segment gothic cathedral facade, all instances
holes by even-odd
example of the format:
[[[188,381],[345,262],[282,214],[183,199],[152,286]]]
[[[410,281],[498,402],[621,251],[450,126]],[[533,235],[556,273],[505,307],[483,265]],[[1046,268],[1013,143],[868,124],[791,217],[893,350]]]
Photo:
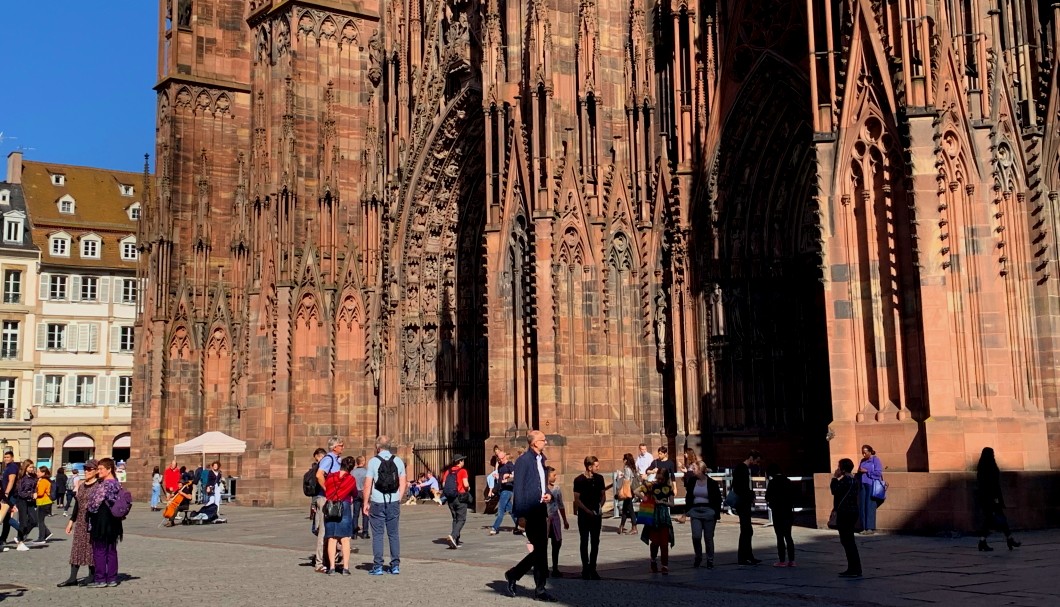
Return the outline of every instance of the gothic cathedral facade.
[[[984,445],[996,446],[1003,467],[1028,470],[1060,469],[1060,275],[1056,252],[1060,213],[1060,104],[1057,77],[1060,2],[1041,0],[160,0],[156,168],[140,221],[141,273],[147,285],[139,319],[132,459],[155,466],[181,441],[217,429],[248,441],[248,453],[229,463],[246,504],[289,504],[312,451],[334,433],[367,450],[377,433],[392,436],[405,452],[517,444],[531,427],[550,435],[552,460],[569,472],[590,452],[612,467],[639,443],[701,449],[711,464],[730,467],[754,447],[793,472],[820,472],[871,442],[892,471],[967,471]]]

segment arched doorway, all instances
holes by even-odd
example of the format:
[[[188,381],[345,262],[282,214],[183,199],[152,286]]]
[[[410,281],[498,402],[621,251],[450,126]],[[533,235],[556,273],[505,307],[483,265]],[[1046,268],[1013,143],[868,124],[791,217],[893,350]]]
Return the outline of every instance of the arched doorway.
[[[111,452],[111,457],[116,461],[127,462],[131,453],[131,437],[130,433],[123,433],[115,437]]]
[[[760,449],[768,460],[786,462],[788,472],[806,473],[827,469],[827,426],[831,417],[827,340],[820,256],[820,234],[815,195],[816,172],[808,79],[794,60],[767,49],[748,67],[721,127],[721,135],[701,198],[692,215],[695,250],[695,286],[698,290],[704,366],[703,426],[705,447],[723,467],[744,459],[750,448]]]
[[[95,444],[93,438],[86,434],[79,433],[68,436],[63,443],[63,461],[69,463],[83,463],[88,460],[95,457]]]

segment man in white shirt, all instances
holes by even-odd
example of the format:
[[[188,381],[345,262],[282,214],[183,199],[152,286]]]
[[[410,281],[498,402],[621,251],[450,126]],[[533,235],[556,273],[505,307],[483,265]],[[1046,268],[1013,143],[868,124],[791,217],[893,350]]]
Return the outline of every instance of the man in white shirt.
[[[647,472],[654,460],[654,458],[649,451],[648,446],[644,443],[639,444],[639,453],[635,461],[638,475],[642,480],[647,478]]]

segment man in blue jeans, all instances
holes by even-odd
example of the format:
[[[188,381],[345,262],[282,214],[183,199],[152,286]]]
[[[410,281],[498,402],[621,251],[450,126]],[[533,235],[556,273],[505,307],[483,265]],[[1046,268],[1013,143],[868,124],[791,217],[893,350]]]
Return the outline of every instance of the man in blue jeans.
[[[513,521],[513,533],[517,534],[521,533],[512,510],[513,483],[515,467],[509,460],[507,453],[500,450],[497,454],[498,459],[497,478],[500,491],[496,518],[490,530],[490,535],[499,534],[500,526],[506,513],[510,514]]]
[[[391,447],[389,437],[379,436],[376,442],[377,455],[368,462],[366,474],[363,507],[363,513],[369,516],[374,562],[370,575],[383,575],[383,540],[384,528],[388,539],[391,558],[389,572],[395,575],[400,573],[399,521],[401,498],[407,491],[407,477],[404,462],[390,451]]]

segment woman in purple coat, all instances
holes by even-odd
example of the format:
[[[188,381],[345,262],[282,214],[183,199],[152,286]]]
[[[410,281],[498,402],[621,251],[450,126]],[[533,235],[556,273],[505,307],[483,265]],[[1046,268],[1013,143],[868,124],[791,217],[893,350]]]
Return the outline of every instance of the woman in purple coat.
[[[862,535],[873,535],[876,529],[876,510],[879,504],[873,497],[873,483],[877,480],[882,480],[883,467],[873,448],[867,444],[862,446],[862,456],[859,466],[858,474],[859,486],[858,503],[863,530]]]

